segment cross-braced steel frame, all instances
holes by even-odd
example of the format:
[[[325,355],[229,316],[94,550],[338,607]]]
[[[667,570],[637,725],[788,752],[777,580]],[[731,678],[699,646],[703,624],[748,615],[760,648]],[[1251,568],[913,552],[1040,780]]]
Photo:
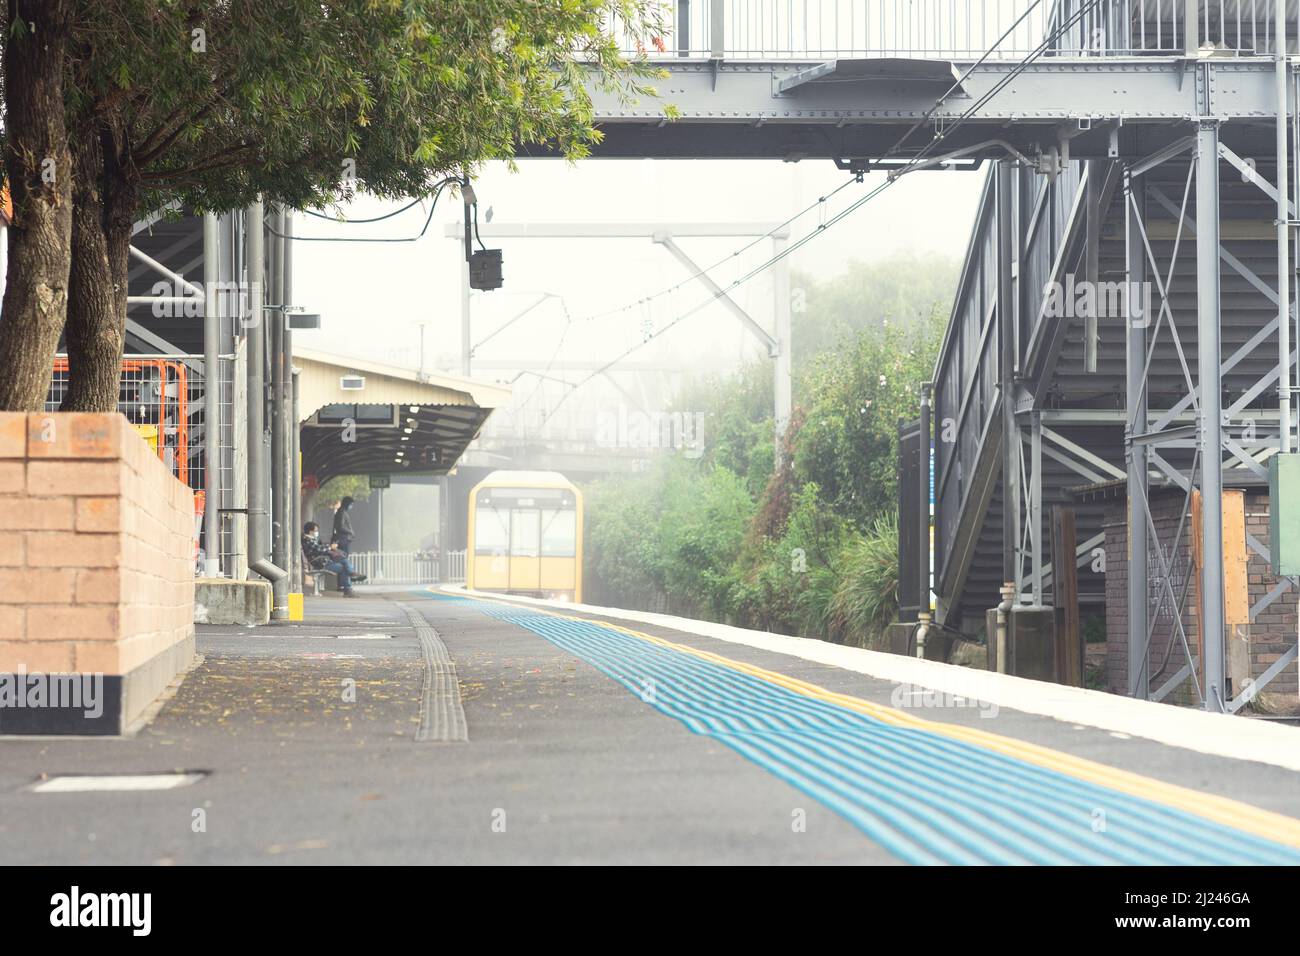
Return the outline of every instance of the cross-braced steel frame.
[[[1226,655],[1222,497],[1225,464],[1267,482],[1263,458],[1288,448],[1289,411],[1264,417],[1250,405],[1273,389],[1286,396],[1295,359],[1285,334],[1295,317],[1290,302],[1287,235],[1280,244],[1278,281],[1271,285],[1221,245],[1219,168],[1228,163],[1289,212],[1285,162],[1279,163],[1281,183],[1269,183],[1256,169],[1219,141],[1219,122],[1203,115],[1193,135],[1125,169],[1124,194],[1126,267],[1129,283],[1151,283],[1159,306],[1151,318],[1130,307],[1126,336],[1126,407],[1125,438],[1128,493],[1128,547],[1129,692],[1134,696],[1159,700],[1187,684],[1205,709],[1235,712],[1297,656],[1294,645],[1256,680],[1232,688],[1226,678]],[[1279,314],[1225,359],[1221,353],[1221,262],[1264,295],[1279,309]],[[1175,319],[1170,293],[1179,247],[1188,238],[1196,244],[1196,353],[1190,359]],[[1164,337],[1176,352],[1187,391],[1167,409],[1151,409],[1149,399],[1151,359]],[[1221,381],[1254,352],[1279,345],[1284,356],[1224,408]],[[1183,493],[1174,534],[1161,539],[1151,505],[1151,477]],[[1154,209],[1175,219],[1173,250],[1167,261],[1158,261],[1147,227],[1148,211]],[[1153,168],[1180,161],[1188,163],[1181,196],[1171,196],[1147,179]],[[1286,577],[1248,610],[1251,622],[1296,584]],[[1196,650],[1185,622],[1195,580],[1202,634]],[[1183,548],[1184,531],[1198,532],[1201,549],[1199,574]],[[1248,533],[1246,545],[1267,562],[1270,550]],[[1186,528],[1194,513],[1193,498],[1200,494],[1200,528]],[[1152,650],[1163,644],[1160,665],[1153,668]],[[1189,215],[1189,199],[1195,196],[1197,218]],[[1182,664],[1171,674],[1171,658]]]
[[[993,179],[990,228],[997,262],[986,327],[996,329],[997,378],[994,428],[1001,481],[1003,576],[1022,604],[1045,605],[1053,582],[1053,565],[1044,559],[1043,466],[1047,460],[1092,485],[1125,483],[1128,501],[1126,574],[1129,694],[1161,701],[1180,688],[1205,709],[1235,712],[1297,659],[1295,643],[1258,677],[1231,685],[1226,666],[1223,499],[1225,469],[1265,485],[1269,455],[1290,450],[1290,379],[1296,360],[1287,335],[1295,321],[1289,234],[1296,224],[1286,159],[1279,160],[1274,183],[1220,140],[1220,120],[1209,111],[1213,85],[1209,67],[1201,63],[1194,76],[1201,108],[1191,132],[1142,157],[1089,160],[1074,183],[1027,182],[1011,160],[1000,161]],[[1051,363],[1036,364],[1034,355],[1061,349],[1068,323],[1053,319],[1033,283],[1058,282],[1071,270],[1098,284],[1102,225],[1117,199],[1123,212],[1124,364],[1123,409],[1053,407],[1043,399],[1051,386]],[[1278,278],[1263,277],[1221,241],[1220,168],[1233,170],[1279,206]],[[1225,357],[1222,353],[1221,272],[1239,278],[1278,312]],[[1158,350],[1174,364],[1182,383],[1182,396],[1171,401],[1167,389],[1151,402],[1152,364]],[[1123,426],[1123,462],[1077,437],[1079,427]],[[1171,295],[1179,256],[1192,248],[1195,262],[1195,305]],[[1099,335],[1095,311],[1081,318],[1084,371],[1096,373]],[[1055,210],[1048,269],[1032,273],[1033,244],[1042,241],[1041,220]],[[1248,607],[1251,623],[1297,585],[1284,577]],[[1152,491],[1180,499],[1161,531]],[[1084,566],[1105,540],[1096,532],[1077,544],[1076,559]],[[1243,385],[1241,372],[1272,350],[1278,358]],[[1269,548],[1247,533],[1249,551],[1268,562]],[[1154,170],[1174,173],[1177,189],[1151,179]],[[1225,404],[1222,381],[1229,373],[1237,378]],[[991,487],[979,477],[977,460],[970,490]],[[1157,218],[1162,228],[1157,242],[1147,223]],[[1192,630],[1189,617],[1195,607],[1200,634]],[[1279,408],[1259,408],[1275,393]],[[982,504],[970,494],[963,507]]]

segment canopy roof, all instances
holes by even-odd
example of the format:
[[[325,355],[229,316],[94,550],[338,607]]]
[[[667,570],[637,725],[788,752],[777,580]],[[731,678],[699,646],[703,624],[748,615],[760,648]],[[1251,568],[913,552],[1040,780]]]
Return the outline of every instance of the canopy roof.
[[[447,474],[476,436],[493,409],[509,401],[509,388],[457,376],[426,373],[295,346],[293,360],[299,372],[299,412],[302,417],[301,445],[303,474],[321,482],[342,474]]]

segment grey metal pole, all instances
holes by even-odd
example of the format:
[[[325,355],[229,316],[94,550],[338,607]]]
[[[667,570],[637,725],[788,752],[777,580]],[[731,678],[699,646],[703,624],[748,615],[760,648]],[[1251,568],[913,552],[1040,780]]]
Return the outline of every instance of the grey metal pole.
[[[287,573],[269,560],[268,496],[270,488],[265,421],[266,390],[264,373],[265,345],[264,249],[263,245],[264,215],[263,203],[259,200],[248,207],[246,215],[247,275],[251,316],[247,324],[246,357],[248,472],[247,514],[248,524],[248,563],[251,570],[275,584],[284,578]]]
[[[286,540],[289,556],[290,590],[295,593],[302,593],[302,552],[298,542],[302,527],[301,500],[299,373],[293,362],[293,336],[291,330],[286,330],[285,351],[285,366],[289,381],[287,402],[290,412],[288,419],[287,437],[289,464],[287,479],[287,498],[291,514]],[[293,262],[294,242],[294,221],[292,209],[283,209],[282,214],[282,231],[285,236],[282,267],[283,272],[282,285],[285,305],[295,303]]]
[[[219,525],[220,485],[219,449],[220,421],[219,391],[220,387],[220,322],[216,288],[219,272],[218,220],[215,214],[208,213],[203,216],[204,352],[204,488],[205,494],[204,517],[204,575],[208,577],[220,576],[220,532]]]
[[[471,209],[470,204],[467,200],[463,202],[463,222],[464,234],[461,271],[461,373],[468,377],[471,371],[471,292],[468,260],[472,251],[471,226]]]
[[[773,275],[774,301],[774,329],[777,353],[774,357],[775,433],[775,462],[780,465],[781,446],[789,423],[792,410],[792,385],[791,381],[792,345],[789,258],[780,258],[775,266]],[[772,243],[774,256],[781,256],[787,245],[786,238],[773,236]]]
[[[1275,72],[1277,100],[1276,134],[1277,238],[1280,379],[1279,384],[1280,453],[1291,451],[1290,326],[1289,225],[1291,218],[1289,196],[1290,190],[1288,166],[1288,93],[1287,86],[1286,9],[1285,0],[1275,0]]]
[[[1028,508],[1030,526],[1029,530],[1032,567],[1032,592],[1034,606],[1044,607],[1042,532],[1042,428],[1040,412],[1036,411],[1031,414],[1031,471]]]
[[[1224,711],[1225,672],[1223,547],[1222,542],[1221,360],[1219,247],[1220,243],[1218,157],[1218,120],[1203,119],[1199,122],[1196,190],[1197,212],[1196,252],[1197,256],[1198,380],[1200,387],[1200,417],[1198,425],[1202,475],[1202,537],[1203,545],[1201,583],[1205,689],[1205,710]]]
[[[439,557],[438,570],[440,583],[450,583],[450,543],[449,539],[450,519],[449,486],[449,478],[444,475],[439,478],[439,526],[438,541]],[[472,550],[467,550],[467,555],[472,554]],[[467,547],[472,548],[472,543]]]
[[[1012,241],[1011,194],[1013,179],[1013,167],[1010,161],[999,159],[996,172],[997,273],[997,316],[999,335],[999,369],[1002,410],[1002,517],[1003,581],[1018,588],[1017,536],[1020,439],[1015,416],[1014,373],[1015,351],[1013,290],[1011,260]]]
[[[1125,172],[1125,250],[1127,267],[1126,394],[1126,420],[1125,429],[1128,509],[1127,617],[1128,621],[1128,695],[1142,699],[1149,698],[1148,651],[1148,527],[1145,513],[1148,477],[1147,445],[1133,440],[1145,434],[1148,428],[1146,380],[1144,376],[1147,345],[1147,329],[1153,318],[1149,313],[1153,301],[1146,294],[1146,261],[1140,229],[1145,206],[1145,188],[1141,177],[1133,178]]]
[[[1291,193],[1300,203],[1300,158],[1290,166],[1292,178],[1290,185]],[[1291,113],[1292,141],[1300,151],[1300,108]],[[1291,96],[1294,101],[1300,102],[1300,92],[1295,71],[1288,69]],[[1293,373],[1288,362],[1283,384],[1289,389],[1294,387],[1300,372]],[[1294,340],[1300,343],[1300,310],[1297,310],[1293,326]],[[1295,240],[1298,253],[1296,258],[1300,258],[1300,232],[1293,227],[1291,234]],[[1297,680],[1300,683],[1300,653],[1296,660]],[[1297,32],[1300,37],[1300,8],[1297,8]],[[1300,645],[1300,619],[1297,623],[1297,641]],[[1296,262],[1292,260],[1292,276],[1296,276]],[[1296,288],[1300,291],[1300,281]],[[1300,426],[1296,429],[1300,433]],[[1300,434],[1296,437],[1300,440]]]
[[[933,383],[923,382],[921,386],[918,475],[919,485],[917,526],[918,525],[919,613],[927,614],[931,611],[930,594],[931,590],[930,573],[930,478]]]
[[[1094,294],[1083,301],[1092,303],[1084,317],[1084,372],[1091,374],[1096,373],[1098,357],[1098,311],[1097,294],[1100,269],[1100,237],[1102,221],[1105,211],[1101,209],[1102,181],[1106,164],[1099,160],[1090,160],[1085,163],[1086,175],[1085,200],[1085,221],[1084,278]]]
[[[286,493],[288,487],[287,402],[289,386],[285,356],[286,330],[283,272],[282,212],[277,208],[271,214],[271,272],[268,283],[271,302],[274,307],[267,315],[271,364],[271,478],[272,500],[272,562],[282,569],[288,567],[287,524],[290,511]],[[288,618],[288,577],[273,582],[273,619]]]
[[[263,375],[265,342],[264,277],[264,253],[263,244],[264,212],[262,202],[251,204],[246,213],[247,269],[250,315],[246,332],[246,369],[247,429],[249,566],[268,557],[266,518],[268,485],[266,471],[264,434],[265,386]]]
[[[301,594],[303,590],[303,573],[302,550],[298,543],[298,539],[303,523],[302,516],[300,426],[300,371],[295,367],[291,372],[292,380],[291,463],[292,505],[291,565],[290,567],[292,592]]]

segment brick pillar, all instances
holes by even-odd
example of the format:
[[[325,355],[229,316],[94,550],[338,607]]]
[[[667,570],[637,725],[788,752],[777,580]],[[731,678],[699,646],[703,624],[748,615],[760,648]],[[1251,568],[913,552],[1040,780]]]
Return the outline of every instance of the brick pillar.
[[[121,414],[49,413],[0,413],[0,733],[61,733],[116,734],[128,727],[193,658],[193,497]]]

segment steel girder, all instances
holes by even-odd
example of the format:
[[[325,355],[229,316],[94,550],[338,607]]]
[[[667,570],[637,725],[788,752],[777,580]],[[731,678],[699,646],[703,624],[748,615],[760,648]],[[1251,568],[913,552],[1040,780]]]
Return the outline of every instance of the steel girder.
[[[890,151],[912,123],[924,121],[935,131],[949,127],[1017,69],[1021,71],[945,139],[945,150],[972,146],[997,135],[1025,148],[1051,148],[1068,131],[1072,157],[1134,158],[1194,131],[1188,124],[1205,115],[1224,122],[1223,137],[1246,154],[1263,155],[1271,142],[1276,103],[1272,61],[1262,58],[1192,60],[1182,57],[1100,58],[1072,59],[1044,57],[1022,68],[1007,62],[954,62],[950,65],[964,77],[960,88],[936,106],[935,85],[894,77],[866,76],[838,79],[834,75],[782,89],[789,81],[829,62],[669,60],[656,63],[666,72],[656,98],[627,102],[593,82],[591,90],[597,120],[606,136],[594,153],[601,157],[840,159],[877,159]],[[924,147],[929,137],[918,132],[900,156]],[[545,149],[521,147],[519,155],[548,155]],[[671,103],[679,118],[665,120],[664,109]]]

